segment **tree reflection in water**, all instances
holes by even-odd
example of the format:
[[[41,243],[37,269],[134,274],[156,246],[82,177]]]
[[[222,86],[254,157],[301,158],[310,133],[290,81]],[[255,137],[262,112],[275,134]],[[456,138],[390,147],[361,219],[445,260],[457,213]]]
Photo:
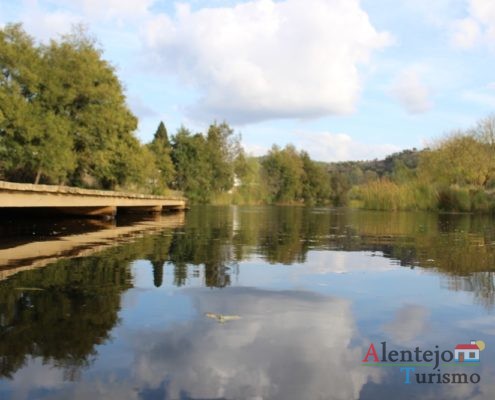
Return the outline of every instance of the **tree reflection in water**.
[[[64,370],[66,379],[71,380],[96,357],[97,346],[109,340],[111,330],[118,324],[122,293],[132,287],[131,265],[136,260],[148,260],[155,288],[167,285],[186,286],[189,279],[201,269],[204,287],[223,288],[232,284],[240,262],[259,256],[270,264],[284,264],[305,263],[309,251],[366,251],[377,252],[405,267],[430,269],[444,277],[443,283],[448,289],[473,292],[480,303],[487,307],[493,307],[495,296],[494,274],[495,268],[495,232],[492,218],[472,215],[442,215],[422,213],[387,213],[344,210],[311,209],[299,207],[198,207],[191,210],[183,227],[164,230],[157,234],[141,236],[130,243],[87,257],[60,261],[44,268],[19,273],[0,283],[0,377],[10,377],[33,356]],[[173,281],[167,282],[166,268],[173,268]]]

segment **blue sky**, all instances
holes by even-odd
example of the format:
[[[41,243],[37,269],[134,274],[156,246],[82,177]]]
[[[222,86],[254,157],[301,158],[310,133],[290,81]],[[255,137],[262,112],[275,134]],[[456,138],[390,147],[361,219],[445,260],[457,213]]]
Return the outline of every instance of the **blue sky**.
[[[104,57],[112,63],[125,87],[129,105],[140,121],[137,135],[143,143],[150,140],[160,120],[164,121],[172,134],[182,124],[196,131],[205,131],[211,122],[227,120],[242,135],[245,148],[254,155],[262,154],[274,143],[281,145],[291,143],[308,151],[313,158],[326,161],[376,158],[404,148],[422,147],[454,129],[471,127],[480,119],[492,113],[495,107],[495,0],[256,0],[243,1],[223,0],[194,0],[178,2],[166,0],[0,0],[0,25],[21,21],[28,32],[42,42],[71,30],[71,25],[83,22],[96,37],[104,50]]]

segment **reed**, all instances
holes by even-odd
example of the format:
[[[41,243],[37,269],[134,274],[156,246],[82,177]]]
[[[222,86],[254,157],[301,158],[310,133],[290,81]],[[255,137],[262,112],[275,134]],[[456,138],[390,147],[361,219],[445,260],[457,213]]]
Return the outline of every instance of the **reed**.
[[[357,187],[351,192],[351,198],[354,204],[359,203],[363,208],[373,210],[387,210],[391,211],[406,210],[435,210],[438,206],[438,195],[435,189],[428,185],[417,181],[413,181],[400,185],[387,179],[382,179],[373,181]]]

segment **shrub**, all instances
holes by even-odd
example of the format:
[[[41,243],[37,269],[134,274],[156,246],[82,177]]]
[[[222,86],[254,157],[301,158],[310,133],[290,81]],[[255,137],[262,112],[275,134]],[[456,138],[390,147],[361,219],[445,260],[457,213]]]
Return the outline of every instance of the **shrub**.
[[[456,211],[465,212],[471,210],[471,200],[469,192],[467,188],[461,188],[457,186],[451,186],[446,188],[442,188],[439,192],[439,209],[446,211]]]

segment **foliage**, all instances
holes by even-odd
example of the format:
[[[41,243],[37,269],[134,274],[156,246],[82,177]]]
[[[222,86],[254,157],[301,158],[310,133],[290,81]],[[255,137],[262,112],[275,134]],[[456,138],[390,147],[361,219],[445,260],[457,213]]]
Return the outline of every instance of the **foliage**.
[[[431,150],[423,153],[420,162],[418,173],[427,181],[447,186],[454,185],[484,187],[495,173],[495,154],[492,148],[488,145],[478,140],[475,136],[460,132],[455,133],[438,142]]]
[[[340,172],[332,172],[330,176],[331,198],[333,205],[338,206],[344,206],[348,204],[348,193],[351,187],[349,176],[344,173]]]
[[[173,184],[175,177],[175,168],[172,159],[172,147],[169,141],[167,129],[162,121],[161,121],[154,135],[152,142],[146,147],[154,154],[154,163],[151,164],[153,169],[151,172],[152,180],[152,193],[157,194],[163,194],[164,190]]]
[[[386,210],[429,210],[436,209],[446,211],[468,212],[472,211],[489,212],[495,210],[495,202],[493,191],[495,184],[495,116],[490,116],[480,121],[474,128],[464,131],[455,131],[435,143],[430,148],[419,153],[418,160],[413,167],[404,161],[396,158],[390,179],[383,179],[362,184],[353,189],[351,193],[352,198],[366,208]]]
[[[326,204],[330,203],[331,197],[331,191],[329,175],[328,174],[323,166],[311,160],[308,154],[304,151],[299,154],[303,164],[303,169],[304,173],[302,179],[302,195],[305,205]]]
[[[108,189],[137,184],[141,179],[140,160],[143,148],[132,132],[137,128],[137,121],[127,107],[122,87],[112,66],[102,58],[102,53],[83,29],[77,27],[72,34],[64,36],[58,41],[53,40],[47,45],[37,45],[22,29],[21,25],[8,25],[0,31],[0,67],[2,71],[0,78],[0,144],[1,168],[5,179],[16,181],[55,183],[65,183],[78,186],[91,186]]]
[[[401,164],[411,170],[415,170],[418,165],[420,157],[423,152],[414,148],[410,150],[404,150],[400,152],[389,155],[382,160],[356,161],[349,161],[328,163],[328,170],[332,173],[339,173],[344,175],[348,178],[350,185],[357,185],[381,178],[386,177],[391,179],[398,164]]]
[[[190,131],[182,127],[173,138],[173,147],[172,158],[176,171],[175,188],[183,191],[191,202],[198,202],[202,203],[210,201],[212,193],[211,181],[212,171],[211,167],[208,161],[208,156],[206,148],[207,143],[203,135],[199,134],[192,135]]]
[[[370,182],[355,188],[352,193],[353,199],[360,200],[366,209],[383,210],[390,210],[394,211],[401,210],[433,210],[437,208],[437,193],[429,186],[416,181],[412,181],[405,184],[398,184],[385,178],[380,180]]]
[[[73,137],[76,168],[71,177],[72,184],[84,185],[88,183],[87,176],[96,181],[97,186],[108,189],[125,186],[136,172],[137,163],[129,162],[130,156],[140,153],[140,144],[132,133],[137,127],[137,120],[131,113],[126,104],[122,86],[115,74],[114,68],[101,57],[102,53],[95,45],[95,41],[80,29],[58,41],[51,41],[49,45],[43,48],[43,58],[50,71],[45,75],[46,85],[46,105],[58,113],[67,117],[71,125],[69,134]]]
[[[439,207],[441,210],[452,211],[458,211],[463,212],[470,211],[471,207],[471,203],[468,189],[457,187],[456,185],[451,187],[447,187],[440,191],[439,196]]]
[[[282,149],[274,145],[266,157],[262,160],[263,174],[263,179],[267,182],[267,186],[269,191],[269,202],[285,203],[302,202],[302,197],[303,187],[302,182],[304,174],[303,163],[294,146],[289,145]]]
[[[232,203],[237,204],[258,204],[267,202],[268,191],[266,181],[263,180],[262,169],[261,165],[258,159],[254,157],[250,157],[246,156],[245,152],[241,149],[234,162],[235,184],[232,199]]]
[[[225,122],[219,125],[215,123],[209,127],[206,137],[206,154],[211,170],[210,186],[213,193],[218,193],[230,190],[234,183],[234,161],[240,150],[240,137],[234,135],[234,130]]]
[[[42,174],[50,181],[56,183],[63,182],[75,166],[72,155],[73,138],[68,134],[70,122],[46,104],[43,75],[49,66],[44,62],[42,49],[36,47],[32,39],[22,29],[20,25],[7,25],[0,33],[0,160],[2,173],[6,179],[17,179],[38,182]]]

